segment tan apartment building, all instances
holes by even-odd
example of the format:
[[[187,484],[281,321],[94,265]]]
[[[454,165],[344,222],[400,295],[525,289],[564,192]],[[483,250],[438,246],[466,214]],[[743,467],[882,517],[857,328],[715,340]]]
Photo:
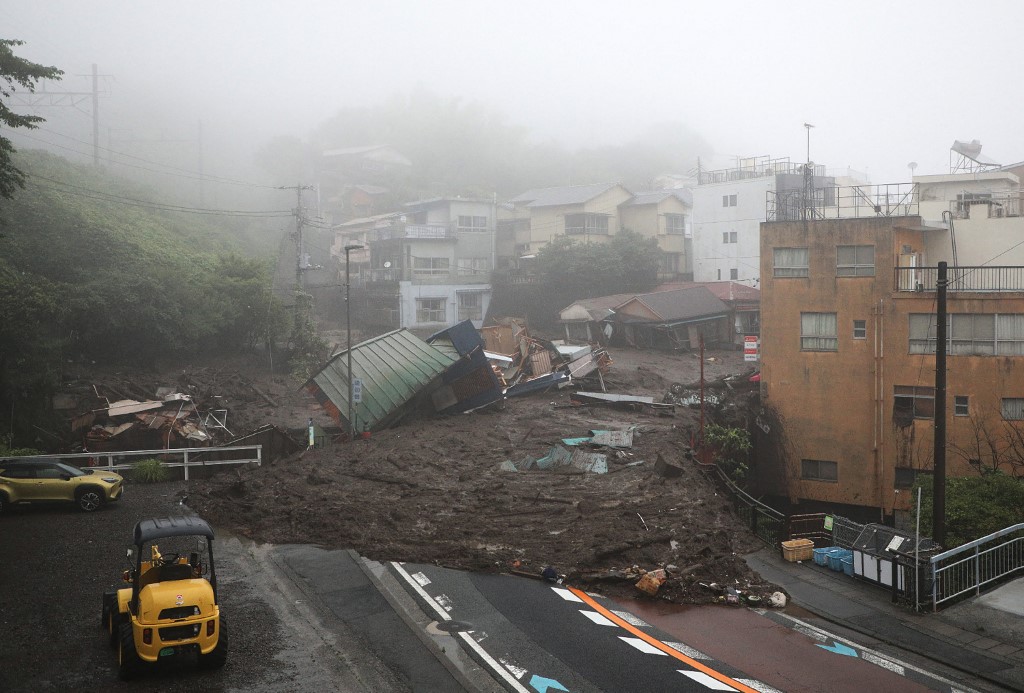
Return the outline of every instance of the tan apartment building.
[[[584,242],[604,242],[625,229],[656,240],[664,255],[659,271],[659,279],[666,280],[689,278],[691,270],[689,260],[691,201],[688,191],[678,189],[633,193],[617,182],[535,189],[524,192],[501,206],[499,212],[499,227],[497,245],[500,268],[523,268],[534,255],[555,237],[570,236]]]
[[[978,467],[1000,465],[1006,472],[1023,460],[1014,445],[1024,431],[1024,267],[951,265],[953,241],[949,227],[925,225],[919,215],[879,216],[866,218],[772,220],[761,224],[761,381],[762,429],[757,475],[761,492],[812,508],[829,508],[905,521],[912,506],[911,489],[916,476],[933,470],[936,330],[936,265],[949,261],[946,467],[948,476],[978,475]],[[1022,227],[1022,219],[992,218],[992,223]],[[972,241],[958,231],[961,247]],[[1007,259],[1020,261],[1019,249]],[[903,213],[913,205],[897,207]]]

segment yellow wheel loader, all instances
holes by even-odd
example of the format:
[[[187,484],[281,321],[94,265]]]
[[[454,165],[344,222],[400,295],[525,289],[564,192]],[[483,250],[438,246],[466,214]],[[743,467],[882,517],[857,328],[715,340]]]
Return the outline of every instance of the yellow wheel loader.
[[[163,658],[195,653],[201,668],[221,668],[227,660],[228,640],[219,606],[213,552],[214,533],[207,522],[197,517],[169,517],[141,520],[134,528],[134,546],[127,550],[130,569],[124,571],[122,578],[129,586],[104,593],[102,603],[102,622],[108,633],[111,645],[118,647],[119,678],[129,680],[143,672],[146,666]],[[165,546],[164,552],[160,552],[159,543]]]

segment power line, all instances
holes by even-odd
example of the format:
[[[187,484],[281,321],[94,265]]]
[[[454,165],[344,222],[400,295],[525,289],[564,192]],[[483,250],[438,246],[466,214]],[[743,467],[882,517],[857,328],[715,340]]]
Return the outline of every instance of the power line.
[[[161,211],[172,211],[186,213],[225,216],[239,216],[259,218],[276,218],[292,216],[292,212],[288,210],[269,210],[265,211],[208,209],[189,207],[179,205],[135,199],[94,190],[80,186],[52,179],[33,173],[29,182],[43,188],[48,188],[57,192],[76,195],[90,199],[116,203],[128,206],[144,207]],[[52,187],[39,184],[36,179],[43,180],[60,187]]]
[[[169,171],[161,171],[118,161],[112,162],[119,165],[149,171],[158,174],[225,184],[266,189],[277,189],[276,186],[241,181],[225,177],[204,175],[198,176],[187,170],[138,157],[104,147],[99,147],[100,150],[120,156],[169,169]],[[38,141],[51,146],[85,156],[84,152],[20,132],[18,136]],[[81,144],[90,144],[81,140],[44,128],[37,128],[38,130],[62,137]],[[170,173],[177,170],[180,174]]]

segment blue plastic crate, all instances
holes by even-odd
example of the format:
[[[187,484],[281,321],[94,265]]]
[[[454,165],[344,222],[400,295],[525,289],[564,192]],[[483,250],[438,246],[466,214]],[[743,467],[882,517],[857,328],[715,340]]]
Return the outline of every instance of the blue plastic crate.
[[[816,565],[827,566],[828,555],[839,549],[836,547],[828,547],[824,548],[817,548],[813,550],[813,559]]]
[[[844,558],[851,558],[851,570],[852,568],[852,551],[843,549],[838,549],[828,555],[827,561],[829,569],[836,571],[843,571],[843,564],[842,562]]]
[[[853,568],[853,559],[852,555],[848,557],[844,557],[841,559],[842,567],[844,573],[849,576],[853,576],[854,573]]]

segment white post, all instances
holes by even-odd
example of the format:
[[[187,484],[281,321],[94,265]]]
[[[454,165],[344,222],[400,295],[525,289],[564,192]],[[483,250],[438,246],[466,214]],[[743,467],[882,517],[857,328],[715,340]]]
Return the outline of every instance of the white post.
[[[189,453],[187,449],[184,452],[183,460],[184,476],[184,480],[187,481],[189,480],[188,464],[189,464]]]
[[[915,549],[915,586],[914,590],[915,600],[915,611],[919,611],[919,554],[920,532],[920,515],[921,493],[920,485],[917,490],[917,509],[916,526]]]

